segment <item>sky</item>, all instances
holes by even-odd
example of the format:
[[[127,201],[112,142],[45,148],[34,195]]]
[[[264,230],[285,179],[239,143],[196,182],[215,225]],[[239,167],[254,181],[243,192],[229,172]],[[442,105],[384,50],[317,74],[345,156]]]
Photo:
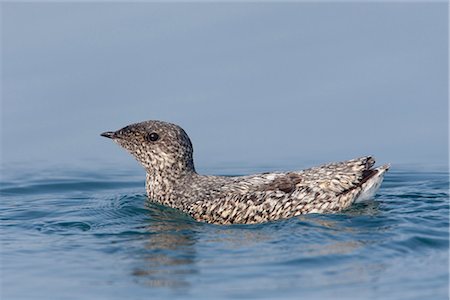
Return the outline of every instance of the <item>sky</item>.
[[[314,162],[327,162],[374,154],[380,163],[405,164],[448,164],[448,10],[444,1],[431,3],[418,2],[346,3],[276,2],[256,3],[62,3],[52,2],[30,3],[1,3],[1,164],[12,166],[31,163],[43,165],[137,165],[132,158],[111,141],[99,136],[101,132],[119,129],[127,124],[153,119],[168,121],[182,126],[192,138],[197,169],[232,166],[285,166],[293,169]]]

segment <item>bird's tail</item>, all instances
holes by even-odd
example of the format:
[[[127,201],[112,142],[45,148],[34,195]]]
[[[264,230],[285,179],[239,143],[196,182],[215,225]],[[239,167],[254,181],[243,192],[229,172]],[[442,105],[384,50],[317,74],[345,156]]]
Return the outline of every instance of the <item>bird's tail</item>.
[[[360,202],[368,200],[373,199],[373,198],[380,187],[384,177],[385,172],[390,168],[390,164],[387,164],[371,170],[372,172],[361,186],[361,191],[359,195],[356,199],[355,202]]]

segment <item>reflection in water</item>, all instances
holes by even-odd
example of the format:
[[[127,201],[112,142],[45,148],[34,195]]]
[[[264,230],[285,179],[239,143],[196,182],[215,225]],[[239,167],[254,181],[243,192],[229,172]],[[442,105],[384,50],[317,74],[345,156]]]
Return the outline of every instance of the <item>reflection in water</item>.
[[[357,220],[360,214],[376,216],[378,212],[378,206],[374,203],[360,204],[358,209],[341,218],[348,220],[343,222],[338,215],[323,216],[317,215],[307,215],[288,220],[256,225],[240,225],[222,226],[199,223],[185,217],[177,211],[150,204],[148,208],[150,213],[148,221],[145,227],[146,234],[143,249],[139,250],[138,266],[134,268],[132,275],[136,277],[139,282],[150,287],[166,287],[172,289],[185,289],[190,287],[196,275],[208,271],[203,268],[206,263],[214,268],[237,269],[249,269],[263,262],[283,265],[302,266],[308,265],[321,266],[326,272],[321,275],[327,277],[327,272],[334,272],[325,263],[331,259],[351,257],[373,242],[367,238]],[[360,276],[369,270],[356,265],[346,271],[356,273]],[[196,252],[200,251],[210,253],[207,257]],[[371,269],[380,269],[381,265],[375,264]],[[355,239],[359,234],[363,234],[365,238]]]
[[[132,274],[138,278],[141,283],[153,287],[169,287],[173,288],[184,287],[188,287],[189,283],[187,279],[188,276],[197,272],[195,264],[196,252],[194,247],[196,240],[196,234],[194,230],[197,225],[191,221],[180,220],[180,216],[175,212],[163,211],[159,213],[160,220],[156,220],[152,217],[145,229],[149,234],[144,236],[148,239],[144,242],[144,249],[142,249],[142,256],[139,261],[140,265],[133,270]],[[150,204],[152,210],[166,210],[165,208],[155,207]],[[171,217],[172,214],[176,214],[173,219]],[[160,218],[164,216],[167,218]]]

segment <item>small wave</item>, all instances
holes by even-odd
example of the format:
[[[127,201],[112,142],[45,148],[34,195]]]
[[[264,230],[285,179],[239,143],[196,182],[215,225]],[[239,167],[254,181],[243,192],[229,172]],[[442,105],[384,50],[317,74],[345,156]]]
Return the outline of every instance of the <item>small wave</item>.
[[[43,233],[49,234],[54,233],[63,234],[78,234],[79,231],[83,232],[91,230],[91,226],[89,223],[76,221],[68,222],[62,221],[64,222],[58,222],[50,223],[42,225],[37,225],[36,228],[39,231]]]
[[[138,187],[144,186],[142,182],[130,181],[86,181],[56,180],[51,181],[47,181],[40,183],[35,183],[22,185],[11,187],[6,187],[0,188],[0,195],[5,196],[24,195],[51,194],[58,192],[65,193],[75,191],[94,191],[123,188]]]
[[[398,254],[403,255],[407,253],[414,253],[416,256],[419,253],[428,253],[437,251],[439,249],[448,249],[449,245],[449,242],[448,238],[443,238],[435,237],[420,235],[415,235],[397,240],[390,241],[385,243],[384,247],[394,250]]]

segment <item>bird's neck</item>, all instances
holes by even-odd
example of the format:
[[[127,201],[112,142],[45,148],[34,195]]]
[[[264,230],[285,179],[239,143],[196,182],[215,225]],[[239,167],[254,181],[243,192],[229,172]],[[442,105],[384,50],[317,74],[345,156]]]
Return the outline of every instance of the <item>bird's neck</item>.
[[[175,191],[192,177],[197,175],[193,163],[190,165],[184,165],[165,167],[147,168],[146,183],[146,191],[150,200],[170,207],[179,208],[178,206],[179,202]]]

